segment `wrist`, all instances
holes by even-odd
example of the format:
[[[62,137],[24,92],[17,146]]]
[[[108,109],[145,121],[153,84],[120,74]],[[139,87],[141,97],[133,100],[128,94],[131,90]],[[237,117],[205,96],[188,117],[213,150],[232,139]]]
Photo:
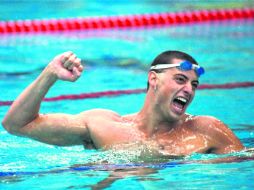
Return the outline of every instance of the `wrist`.
[[[56,72],[48,66],[43,70],[43,71],[39,77],[39,78],[43,79],[46,83],[52,84],[56,82],[58,78]]]

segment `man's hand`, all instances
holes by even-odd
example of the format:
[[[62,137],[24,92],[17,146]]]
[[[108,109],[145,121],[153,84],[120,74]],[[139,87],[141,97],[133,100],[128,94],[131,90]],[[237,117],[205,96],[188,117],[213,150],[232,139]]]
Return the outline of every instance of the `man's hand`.
[[[80,76],[83,70],[83,66],[81,64],[81,60],[78,58],[76,56],[73,52],[66,52],[57,56],[51,61],[47,67],[47,70],[52,73],[59,79],[73,82],[77,80]]]

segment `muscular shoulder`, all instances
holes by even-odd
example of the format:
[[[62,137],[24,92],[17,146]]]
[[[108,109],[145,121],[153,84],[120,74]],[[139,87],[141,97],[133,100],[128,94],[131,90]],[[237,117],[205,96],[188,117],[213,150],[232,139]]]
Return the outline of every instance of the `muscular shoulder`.
[[[109,147],[114,144],[117,143],[121,142],[125,142],[127,138],[126,135],[129,130],[129,129],[123,127],[122,122],[123,118],[118,114],[115,112],[110,110],[100,109],[93,109],[95,110],[90,110],[82,113],[80,114],[82,118],[83,122],[85,122],[92,142],[94,147],[99,148]]]
[[[119,114],[111,110],[105,109],[93,109],[91,110],[85,111],[81,113],[81,115],[86,116],[119,116]]]
[[[207,137],[212,147],[217,147],[217,153],[226,153],[228,152],[241,150],[243,147],[240,141],[228,126],[218,119],[214,117],[210,116],[196,116],[193,120],[193,128],[201,134]]]
[[[223,125],[224,126],[223,122],[222,122],[218,119],[212,116],[194,116],[194,121],[196,125],[197,123],[199,127],[203,126],[206,127],[210,125],[211,127],[211,125],[215,126],[220,127]]]
[[[96,120],[96,121],[103,120],[108,121],[112,121],[116,120],[121,117],[119,114],[111,110],[103,109],[93,109],[91,110],[85,111],[79,114],[79,116],[84,122],[88,124],[90,122]]]
[[[193,118],[193,127],[197,130],[205,134],[214,135],[219,133],[223,133],[224,134],[232,131],[223,123],[223,122],[216,118],[211,116],[196,116],[194,117]]]

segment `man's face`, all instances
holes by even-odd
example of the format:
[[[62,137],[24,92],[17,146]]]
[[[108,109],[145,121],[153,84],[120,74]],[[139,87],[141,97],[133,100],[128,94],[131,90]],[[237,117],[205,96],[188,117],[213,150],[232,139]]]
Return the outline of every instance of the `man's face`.
[[[158,78],[156,88],[157,86],[156,97],[156,108],[158,112],[161,112],[162,116],[170,120],[179,120],[181,116],[185,113],[187,107],[192,101],[195,94],[195,91],[198,85],[198,78],[194,70],[182,71],[174,67],[174,68],[165,69],[165,71],[161,73],[157,73]],[[172,63],[179,63],[183,61],[179,59],[174,59]]]

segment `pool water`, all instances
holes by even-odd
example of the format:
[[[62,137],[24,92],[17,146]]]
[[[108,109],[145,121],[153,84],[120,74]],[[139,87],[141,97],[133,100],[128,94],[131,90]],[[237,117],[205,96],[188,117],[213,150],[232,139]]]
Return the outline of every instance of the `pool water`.
[[[95,31],[79,31],[60,33],[34,34],[23,34],[1,35],[0,40],[0,77],[1,101],[14,100],[25,87],[33,81],[52,58],[61,52],[71,50],[77,54],[86,65],[86,69],[81,78],[74,83],[59,81],[50,90],[46,97],[54,97],[60,95],[77,94],[113,90],[120,90],[146,88],[148,66],[156,55],[163,51],[170,49],[176,49],[187,52],[195,57],[200,64],[206,69],[206,74],[200,78],[201,84],[219,84],[254,81],[253,52],[254,27],[253,20],[237,20],[239,21],[218,22],[144,29],[115,30]],[[136,189],[239,189],[253,189],[254,185],[253,179],[254,173],[253,152],[244,152],[228,155],[209,155],[195,154],[182,158],[175,158],[138,160],[138,151],[108,151],[84,150],[82,146],[66,147],[58,147],[44,144],[25,138],[10,135],[4,129],[0,128],[1,143],[0,150],[0,189]],[[201,90],[197,90],[195,99],[187,111],[192,114],[212,115],[225,122],[234,132],[246,147],[254,147],[254,133],[253,110],[254,104],[253,87],[248,88]],[[88,109],[97,108],[104,108],[111,109],[121,114],[136,112],[142,107],[145,94],[134,94],[111,97],[103,97],[92,99],[70,100],[43,102],[41,109],[41,113],[58,112],[75,114]],[[156,5],[157,10],[164,11],[165,1],[156,4],[146,0],[147,6],[134,13],[152,12],[152,5]],[[229,158],[234,157],[238,158],[238,162],[219,163],[209,164],[200,162],[223,157]],[[116,7],[126,5],[117,3],[113,8],[96,15],[117,14]],[[9,107],[0,105],[0,120],[2,120]],[[90,11],[88,15],[93,16],[98,10],[91,11],[96,4],[86,1]],[[191,4],[184,3],[173,6],[175,10],[182,10]],[[69,16],[65,11],[58,13],[58,17]],[[209,5],[202,3],[198,6],[215,7],[214,3]],[[4,16],[10,19],[10,9]],[[133,7],[134,0],[125,4]],[[37,18],[43,16],[34,14],[30,17]],[[7,3],[1,4],[2,7],[7,7]],[[197,9],[198,3],[191,6]],[[82,1],[74,1],[83,5]],[[85,13],[78,12],[78,16]],[[51,5],[48,11],[53,10]],[[95,1],[100,5],[101,1]],[[32,4],[37,7],[38,3]]]
[[[250,0],[232,1],[207,1],[197,0],[193,1],[183,0],[174,1],[160,0],[139,0],[141,1],[133,0],[122,0],[118,1],[110,0],[71,0],[73,1],[65,0],[58,1],[44,0],[27,0],[19,1],[1,1],[0,7],[1,11],[2,9],[1,20],[39,19],[52,18],[80,17],[106,16],[117,15],[155,13],[161,12],[191,10],[207,9],[224,8],[234,8],[253,7],[254,3]]]

